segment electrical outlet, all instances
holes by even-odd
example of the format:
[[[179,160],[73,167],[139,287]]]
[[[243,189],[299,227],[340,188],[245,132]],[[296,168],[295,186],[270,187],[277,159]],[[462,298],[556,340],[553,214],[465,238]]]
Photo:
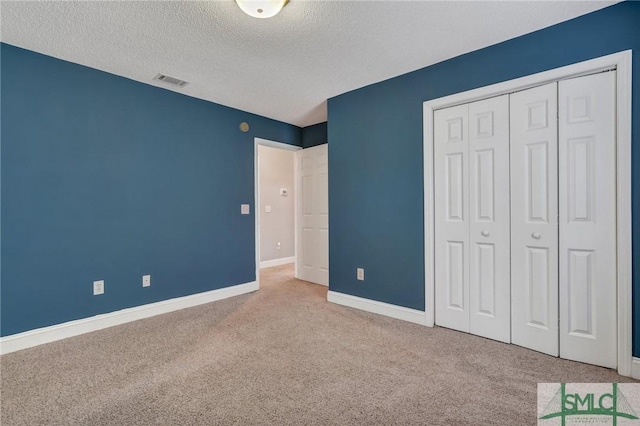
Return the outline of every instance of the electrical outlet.
[[[149,287],[151,284],[151,276],[149,275],[144,275],[142,278],[142,286],[145,287]]]
[[[241,204],[241,214],[246,215],[250,214],[250,205],[248,204]]]
[[[357,268],[357,280],[365,281],[364,280],[364,269],[362,268]]]
[[[94,281],[93,284],[93,294],[95,295],[99,295],[104,294],[104,280],[100,280],[98,281]]]

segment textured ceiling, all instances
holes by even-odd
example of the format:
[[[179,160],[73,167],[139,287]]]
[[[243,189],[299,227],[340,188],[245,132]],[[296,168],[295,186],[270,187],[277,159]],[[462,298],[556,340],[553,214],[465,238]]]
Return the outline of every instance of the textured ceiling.
[[[326,121],[326,99],[348,91],[411,71],[605,7],[616,2],[552,1],[485,2],[387,1],[319,1],[291,0],[279,15],[270,19],[255,19],[244,14],[233,1],[164,1],[1,2],[0,39],[7,43],[161,87],[167,86],[151,79],[159,72],[191,82],[187,87],[175,91],[301,126]]]

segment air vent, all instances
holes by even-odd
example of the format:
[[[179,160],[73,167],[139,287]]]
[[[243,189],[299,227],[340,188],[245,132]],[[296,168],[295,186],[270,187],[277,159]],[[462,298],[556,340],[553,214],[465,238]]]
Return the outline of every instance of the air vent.
[[[154,80],[160,81],[171,85],[179,87],[183,87],[190,83],[189,82],[182,80],[163,74],[157,74],[154,78]]]

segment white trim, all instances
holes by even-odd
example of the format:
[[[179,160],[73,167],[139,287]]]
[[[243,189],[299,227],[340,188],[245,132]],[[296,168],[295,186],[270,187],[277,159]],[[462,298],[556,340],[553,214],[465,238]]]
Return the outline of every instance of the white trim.
[[[434,126],[433,109],[429,108],[426,102],[423,107],[424,145],[423,151],[424,159],[423,167],[424,171],[424,232],[425,278],[425,309],[426,325],[431,327],[435,326],[435,305],[434,301],[435,289],[435,260],[434,227],[435,219],[434,215],[435,211],[434,200],[435,196],[434,189],[434,181],[433,158],[434,154],[433,145],[433,130]]]
[[[0,354],[5,354],[47,343],[119,325],[137,320],[196,306],[240,295],[258,290],[258,282],[250,282],[187,296],[175,298],[99,315],[32,330],[0,338]]]
[[[270,140],[256,137],[254,140],[255,145],[260,145],[280,149],[291,151],[298,151],[303,149],[302,147],[298,146]]]
[[[300,265],[298,260],[301,259],[300,252],[302,237],[298,229],[300,222],[298,216],[302,209],[301,203],[302,201],[302,175],[301,170],[302,150],[294,154],[295,193],[297,198],[294,200],[295,206],[294,222],[295,230],[294,234],[295,240],[294,254],[296,258],[294,277],[298,280],[300,277]]]
[[[618,373],[624,376],[632,375],[632,333],[631,216],[631,136],[632,50],[621,52],[512,80],[428,101],[423,103],[424,137],[424,198],[425,280],[425,312],[426,324],[432,327],[435,323],[434,307],[434,245],[433,144],[433,114],[435,110],[513,92],[548,83],[615,68],[617,72],[617,216],[618,233],[617,240],[618,262],[617,268],[618,316]]]
[[[259,288],[259,271],[261,267],[260,256],[260,213],[259,208],[260,204],[259,183],[259,166],[258,145],[291,151],[298,151],[304,148],[297,146],[256,137],[254,139],[254,220],[255,268],[256,282]],[[294,222],[294,243],[297,255],[297,227]],[[294,191],[294,210],[297,209],[297,191]],[[297,176],[294,163],[294,186],[297,179]],[[294,217],[297,217],[297,211],[294,211]],[[296,264],[296,277],[297,275],[297,262]]]
[[[557,81],[595,73],[601,71],[620,67],[630,65],[631,61],[631,49],[613,54],[530,75],[463,92],[458,93],[424,102],[422,106],[429,106],[432,110],[445,108],[497,96],[538,86]]]
[[[632,256],[632,217],[631,167],[632,95],[631,50],[624,52],[617,61],[617,151],[617,252],[618,330],[618,373],[624,376],[632,375]]]
[[[327,301],[333,303],[361,310],[389,317],[418,324],[422,325],[426,325],[424,312],[417,310],[368,299],[358,297],[329,290],[327,296]]]
[[[294,263],[296,262],[296,257],[294,256],[290,256],[292,257],[288,257],[263,261],[260,262],[260,269],[267,268],[284,265]]]

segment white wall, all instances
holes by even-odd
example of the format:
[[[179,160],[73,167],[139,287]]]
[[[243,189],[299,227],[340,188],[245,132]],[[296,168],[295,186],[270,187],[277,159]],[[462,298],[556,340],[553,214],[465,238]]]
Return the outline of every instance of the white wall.
[[[258,182],[260,194],[259,206],[260,222],[260,262],[291,257],[295,256],[294,221],[294,167],[295,161],[294,152],[258,145],[258,159],[259,177]],[[287,196],[280,195],[280,188],[286,188],[288,192]],[[271,206],[271,214],[265,211],[266,206]]]

